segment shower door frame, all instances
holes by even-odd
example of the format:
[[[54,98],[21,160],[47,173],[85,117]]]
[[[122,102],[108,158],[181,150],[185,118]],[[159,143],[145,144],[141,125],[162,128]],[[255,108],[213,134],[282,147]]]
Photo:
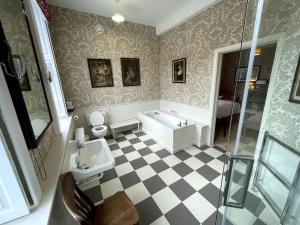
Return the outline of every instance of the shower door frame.
[[[261,22],[264,3],[264,0],[259,0],[258,7],[257,5],[256,12],[255,23],[252,38],[252,40],[248,42],[241,42],[241,50],[245,48],[244,46],[251,46],[249,58],[248,63],[247,79],[246,79],[244,92],[242,104],[238,129],[234,151],[234,157],[232,157],[231,163],[234,163],[234,159],[241,158],[244,156],[240,155],[240,151],[239,147],[241,138],[244,119],[248,97],[249,90],[250,78],[252,73],[254,61],[255,54],[255,50],[257,46],[268,43],[267,40],[271,43],[276,43],[276,49],[274,59],[273,66],[270,79],[269,88],[267,92],[266,100],[262,118],[259,130],[259,134],[256,143],[254,155],[251,157],[254,162],[252,170],[254,175],[256,170],[265,132],[264,128],[266,123],[266,115],[269,110],[269,105],[274,88],[274,84],[278,70],[280,55],[283,49],[284,38],[285,34],[283,33],[279,33],[275,35],[267,36],[259,39],[259,34]],[[231,189],[232,182],[230,177],[234,177],[234,168],[228,174],[229,179],[225,181],[227,191]],[[231,218],[228,215],[228,209],[229,205],[225,206],[223,219],[222,220],[222,224],[226,224],[227,218]],[[250,172],[250,174],[246,183],[252,186],[253,182],[253,177]],[[215,102],[217,97],[215,90],[214,94]],[[248,185],[244,187],[247,193],[248,189]],[[242,199],[242,205],[245,200],[246,199]],[[218,52],[214,54],[216,54],[218,60]],[[236,163],[232,166],[236,168]],[[265,202],[264,198],[260,199]],[[218,70],[215,74],[218,75]],[[221,63],[218,61],[217,65]],[[227,196],[228,192],[224,194]],[[244,208],[242,207],[235,207],[238,208]],[[220,82],[219,80],[214,82]]]

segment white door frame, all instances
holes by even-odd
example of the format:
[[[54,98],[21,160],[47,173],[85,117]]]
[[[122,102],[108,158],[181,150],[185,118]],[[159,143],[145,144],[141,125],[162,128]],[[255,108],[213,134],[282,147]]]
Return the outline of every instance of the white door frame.
[[[1,160],[0,167],[0,224],[2,224],[12,220],[29,214],[29,208],[25,194],[21,184],[11,157],[3,133],[0,127],[0,156]]]
[[[236,44],[220,48],[214,50],[214,55],[213,74],[212,81],[209,104],[209,116],[210,114],[209,123],[210,128],[211,126],[211,131],[209,134],[209,145],[213,147],[214,141],[215,129],[217,109],[217,103],[220,85],[221,75],[221,70],[222,64],[223,54],[238,51],[241,49],[241,43],[237,43],[239,44]],[[274,64],[279,60],[278,57],[279,57],[277,53],[278,49],[278,45],[280,41],[284,35],[283,33],[278,33],[280,34],[272,35],[261,38],[258,39],[258,45],[264,45],[277,43],[277,47],[276,50],[275,55],[278,58],[274,58]],[[242,49],[246,49],[251,47],[251,41],[247,41],[242,43]],[[272,70],[271,77],[274,75],[275,70]]]

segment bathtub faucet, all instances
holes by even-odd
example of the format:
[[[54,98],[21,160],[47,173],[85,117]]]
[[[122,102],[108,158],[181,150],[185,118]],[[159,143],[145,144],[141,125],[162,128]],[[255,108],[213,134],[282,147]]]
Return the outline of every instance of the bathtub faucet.
[[[178,125],[177,123],[177,126],[182,127],[182,124],[180,120]]]
[[[186,119],[184,123],[182,124],[186,126],[188,125],[188,121]]]

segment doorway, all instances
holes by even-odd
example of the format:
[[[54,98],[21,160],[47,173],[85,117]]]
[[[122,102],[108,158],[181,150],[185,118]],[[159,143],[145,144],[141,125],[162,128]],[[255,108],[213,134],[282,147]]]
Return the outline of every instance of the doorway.
[[[216,116],[214,140],[214,145],[231,152],[233,152],[235,145],[235,139],[237,132],[243,98],[248,59],[247,57],[240,57],[241,55],[245,56],[250,54],[250,47],[241,51],[235,51],[226,53],[222,55],[222,62],[219,69],[221,71],[220,78],[219,90],[215,91],[218,93],[216,101]],[[246,121],[246,125],[243,132],[247,132],[247,140],[244,140],[243,146],[243,150],[247,155],[247,151],[253,151],[253,146],[255,146],[258,138],[258,133],[260,126],[270,79],[276,50],[276,43],[272,43],[270,44],[257,46],[254,61],[254,69],[250,84],[249,98],[247,106]],[[227,143],[229,136],[229,128],[231,124],[231,128],[230,132],[232,137]]]

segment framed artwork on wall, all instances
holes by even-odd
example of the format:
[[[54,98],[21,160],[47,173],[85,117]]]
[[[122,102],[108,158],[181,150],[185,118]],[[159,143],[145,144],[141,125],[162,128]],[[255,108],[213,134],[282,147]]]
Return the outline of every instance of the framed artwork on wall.
[[[182,59],[174,60],[173,59],[172,64],[173,80],[172,78],[173,83],[186,83],[186,58],[180,58]]]
[[[121,58],[121,64],[122,76],[123,86],[139,86],[141,85],[140,72],[139,58]]]
[[[105,87],[110,87],[114,86],[113,81],[113,77],[111,64],[111,60],[109,59],[88,59],[88,64],[90,76],[91,80],[92,88]]]
[[[245,82],[246,80],[248,67],[236,67],[235,78],[235,82]],[[259,77],[260,73],[261,67],[260,65],[255,65],[257,66],[253,66],[252,75],[250,82],[251,81],[257,81]]]
[[[298,60],[298,61],[295,74],[294,77],[292,87],[290,94],[289,101],[292,102],[300,104],[300,67],[300,54]]]

